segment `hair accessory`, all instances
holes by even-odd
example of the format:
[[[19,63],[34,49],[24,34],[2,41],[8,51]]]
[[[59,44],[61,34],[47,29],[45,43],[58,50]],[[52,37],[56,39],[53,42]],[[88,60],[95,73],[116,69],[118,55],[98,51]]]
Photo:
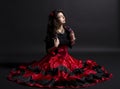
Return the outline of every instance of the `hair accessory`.
[[[52,12],[51,11],[50,16],[54,16],[54,13]]]

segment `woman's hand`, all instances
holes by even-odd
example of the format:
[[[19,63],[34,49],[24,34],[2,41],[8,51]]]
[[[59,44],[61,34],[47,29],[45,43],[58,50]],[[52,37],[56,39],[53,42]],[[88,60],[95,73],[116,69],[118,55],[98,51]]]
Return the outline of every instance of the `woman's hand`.
[[[54,46],[57,47],[59,46],[60,42],[58,38],[56,38],[58,37],[54,38]]]
[[[76,37],[75,39],[75,35],[73,31],[71,31],[70,34],[70,39],[71,41],[75,41]]]

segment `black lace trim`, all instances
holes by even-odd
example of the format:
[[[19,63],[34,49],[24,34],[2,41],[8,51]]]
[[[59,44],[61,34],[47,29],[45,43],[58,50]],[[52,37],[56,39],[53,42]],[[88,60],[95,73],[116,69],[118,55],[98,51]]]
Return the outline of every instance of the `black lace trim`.
[[[87,84],[95,83],[95,79],[102,80],[102,78],[109,78],[110,76],[110,74],[109,73],[105,73],[101,68],[101,66],[97,65],[99,66],[94,66],[93,69],[94,70],[98,73],[96,74],[89,74],[88,76],[80,78],[81,79],[78,79],[70,81],[66,80],[56,81],[55,80],[53,77],[51,80],[45,80],[47,79],[42,80],[38,80],[36,81],[32,80],[32,77],[31,76],[27,77],[23,77],[23,75],[25,72],[25,70],[23,69],[17,68],[12,71],[16,71],[19,70],[20,72],[19,76],[18,74],[12,76],[12,80],[14,81],[18,81],[25,84],[29,83],[34,84],[38,83],[39,84],[45,86],[76,86],[74,87],[79,86],[83,86]],[[28,67],[27,65],[27,70],[29,70],[37,74],[40,73],[44,74],[45,75],[50,74],[52,76],[57,75],[58,71],[64,71],[64,72],[69,74],[69,76],[73,76],[77,74],[82,74],[84,72],[83,68],[85,67],[81,68],[79,68],[72,71],[72,72],[67,68],[63,66],[62,65],[56,68],[48,70],[49,71],[41,70],[37,67],[39,66],[37,66],[33,68],[30,64]]]

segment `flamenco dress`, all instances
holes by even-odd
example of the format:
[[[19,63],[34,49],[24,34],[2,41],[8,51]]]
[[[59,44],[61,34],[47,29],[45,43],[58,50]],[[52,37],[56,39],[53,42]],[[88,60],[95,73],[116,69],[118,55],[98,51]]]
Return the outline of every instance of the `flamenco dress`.
[[[39,87],[44,88],[42,87],[51,88],[81,88],[95,85],[96,84],[110,79],[111,77],[112,79],[112,73],[108,73],[108,71],[102,66],[98,64],[94,61],[90,59],[88,59],[85,61],[84,61],[81,59],[79,59],[75,58],[68,53],[68,48],[72,48],[71,44],[70,46],[69,35],[69,29],[68,31],[66,27],[65,33],[63,34],[60,33],[58,34],[57,35],[60,41],[60,45],[54,50],[48,53],[42,58],[38,61],[33,62],[28,64],[22,65],[22,64],[16,68],[13,68],[10,72],[7,78],[11,81],[13,81],[17,83],[30,86]],[[54,45],[52,38],[50,41],[50,38],[46,45],[48,49]]]

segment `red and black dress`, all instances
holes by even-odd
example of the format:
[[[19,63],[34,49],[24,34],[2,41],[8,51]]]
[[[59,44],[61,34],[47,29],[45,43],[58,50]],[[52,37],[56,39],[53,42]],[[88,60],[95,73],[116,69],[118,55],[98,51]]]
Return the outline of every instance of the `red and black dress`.
[[[48,53],[42,58],[38,61],[30,63],[30,64],[18,66],[18,68],[13,68],[8,76],[8,79],[17,83],[26,85],[30,86],[43,87],[48,87],[65,88],[77,88],[91,86],[103,81],[108,80],[112,77],[112,74],[107,71],[104,67],[104,66],[99,65],[94,61],[90,59],[83,61],[81,59],[77,59],[72,56],[68,53],[68,49],[69,47],[72,48],[72,46],[69,38],[69,34],[71,30],[70,28],[66,27],[65,29],[65,33],[64,34],[58,33],[60,34],[57,34],[58,39],[59,37],[60,43],[59,47],[52,51]],[[53,46],[54,44],[52,39],[48,38],[48,40],[46,43],[46,47],[47,49]]]

